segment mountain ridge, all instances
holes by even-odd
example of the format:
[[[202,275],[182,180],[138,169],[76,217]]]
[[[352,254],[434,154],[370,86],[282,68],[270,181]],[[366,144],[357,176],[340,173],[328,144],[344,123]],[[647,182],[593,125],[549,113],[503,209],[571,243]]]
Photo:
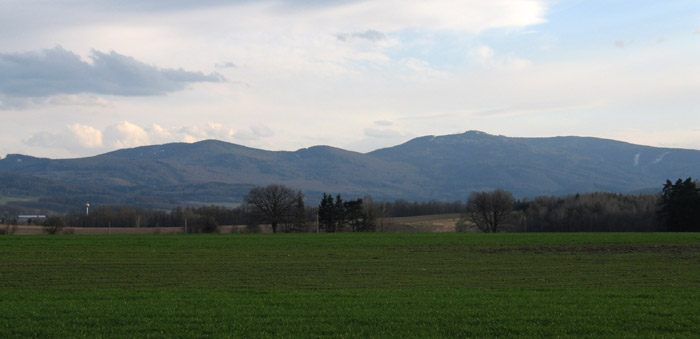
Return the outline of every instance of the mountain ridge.
[[[700,174],[700,150],[652,147],[593,137],[514,138],[473,131],[458,134],[418,137],[398,145],[361,153],[323,145],[299,149],[295,151],[268,151],[216,140],[143,146],[118,150],[90,157],[71,159],[51,159],[12,154],[0,161],[0,172],[32,176],[73,187],[83,187],[90,192],[103,192],[109,203],[133,201],[139,199],[158,201],[151,206],[167,208],[178,203],[240,202],[244,194],[253,186],[278,183],[303,190],[312,202],[324,192],[355,196],[371,195],[380,200],[464,200],[473,191],[501,188],[512,191],[517,197],[532,197],[542,195],[561,195],[594,191],[606,191],[618,193],[635,192],[661,186],[668,179],[696,177]],[[0,181],[0,195],[4,187]]]

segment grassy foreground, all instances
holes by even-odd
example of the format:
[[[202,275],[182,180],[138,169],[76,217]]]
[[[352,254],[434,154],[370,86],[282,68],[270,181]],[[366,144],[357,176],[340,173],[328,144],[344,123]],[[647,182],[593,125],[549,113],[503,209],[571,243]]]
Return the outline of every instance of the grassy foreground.
[[[341,234],[239,235],[12,236],[0,237],[0,338],[23,337],[468,337],[541,336],[584,337],[619,336],[688,337],[700,334],[700,234],[447,234]]]

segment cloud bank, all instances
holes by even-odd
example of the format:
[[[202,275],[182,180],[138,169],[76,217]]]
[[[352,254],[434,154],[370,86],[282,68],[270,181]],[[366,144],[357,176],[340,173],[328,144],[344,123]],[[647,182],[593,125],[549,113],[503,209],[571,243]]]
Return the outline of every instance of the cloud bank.
[[[697,95],[700,91],[698,38],[697,6],[688,2],[666,2],[662,4],[532,0],[337,0],[122,0],[5,0],[0,2],[0,120],[6,132],[0,135],[0,153],[28,152],[39,156],[87,155],[144,142],[196,141],[204,137],[243,142],[247,146],[279,150],[323,144],[365,151],[406,141],[409,136],[450,134],[472,129],[513,136],[590,135],[612,138],[626,137],[615,130],[620,124],[648,133],[658,131],[658,142],[698,145],[697,130],[681,141],[676,131],[700,125]],[[77,149],[69,154],[62,145],[69,141]],[[218,72],[236,80],[218,83],[221,79]],[[64,48],[44,49],[59,44]]]
[[[89,93],[124,96],[145,96],[160,95],[185,89],[188,84],[199,82],[220,82],[224,80],[218,73],[208,74],[186,71],[182,69],[162,69],[146,64],[135,59],[115,52],[105,53],[93,50],[89,62],[83,60],[76,54],[59,47],[40,51],[12,54],[0,52],[0,93],[12,97],[44,97],[63,94]]]
[[[186,142],[190,143],[210,139],[234,142],[242,140],[249,141],[260,140],[274,136],[276,132],[264,124],[259,124],[237,131],[222,124],[212,122],[196,125],[176,127],[163,127],[157,124],[143,127],[128,121],[124,120],[100,129],[89,125],[76,123],[67,125],[63,128],[53,132],[42,131],[34,134],[22,141],[27,146],[49,148],[60,151],[61,154],[78,155],[83,154],[87,151],[93,153],[107,152],[116,149],[129,148],[155,144],[162,144],[174,142]]]

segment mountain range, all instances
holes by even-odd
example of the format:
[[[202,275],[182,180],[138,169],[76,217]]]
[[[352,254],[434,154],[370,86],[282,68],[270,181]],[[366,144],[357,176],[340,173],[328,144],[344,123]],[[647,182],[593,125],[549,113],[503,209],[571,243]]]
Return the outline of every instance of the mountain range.
[[[658,192],[667,179],[697,177],[700,173],[700,151],[696,150],[651,147],[604,139],[584,137],[520,138],[492,135],[476,131],[469,131],[461,134],[419,137],[403,144],[363,154],[327,146],[316,146],[295,151],[267,151],[214,140],[191,143],[174,143],[125,149],[90,157],[71,159],[49,159],[11,153],[0,161],[0,201],[22,207],[60,211],[81,207],[88,201],[92,204],[123,204],[159,208],[170,208],[179,205],[218,204],[236,204],[254,186],[276,183],[303,190],[310,204],[315,205],[323,192],[352,197],[371,195],[377,200],[465,200],[471,192],[501,188],[511,191],[518,197],[533,197],[541,195],[561,195],[597,191],[624,193]]]

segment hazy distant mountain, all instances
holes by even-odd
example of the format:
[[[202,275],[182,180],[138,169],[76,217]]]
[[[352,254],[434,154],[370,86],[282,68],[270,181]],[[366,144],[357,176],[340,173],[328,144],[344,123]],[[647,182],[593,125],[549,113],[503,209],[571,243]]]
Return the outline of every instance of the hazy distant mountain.
[[[696,177],[700,172],[700,151],[694,150],[656,148],[597,138],[571,137],[537,138],[513,138],[491,135],[474,130],[463,134],[433,137],[429,136],[414,139],[402,145],[375,151],[368,154],[385,160],[407,163],[419,169],[421,175],[430,181],[431,195],[446,192],[463,197],[476,190],[502,188],[512,191],[518,196],[553,195],[595,191],[628,192],[651,188],[660,188],[667,178]]]
[[[72,197],[97,199],[94,203],[121,203],[168,208],[178,204],[217,203],[239,202],[244,194],[255,185],[278,183],[305,190],[312,203],[324,192],[337,193],[352,197],[370,194],[377,199],[440,200],[464,200],[472,191],[505,188],[520,197],[595,191],[627,192],[660,189],[665,180],[700,176],[700,151],[649,147],[603,139],[575,137],[535,138],[512,138],[471,131],[456,135],[419,137],[401,145],[363,154],[325,146],[318,146],[291,152],[272,152],[211,140],[191,144],[177,143],[125,149],[88,158],[55,160],[19,155],[8,155],[0,164],[0,195],[43,197],[47,201]],[[10,173],[19,174],[27,183],[32,176],[40,178],[27,185],[25,193],[17,188],[18,178],[8,182]],[[72,193],[60,195],[51,193],[53,187],[70,187]]]

